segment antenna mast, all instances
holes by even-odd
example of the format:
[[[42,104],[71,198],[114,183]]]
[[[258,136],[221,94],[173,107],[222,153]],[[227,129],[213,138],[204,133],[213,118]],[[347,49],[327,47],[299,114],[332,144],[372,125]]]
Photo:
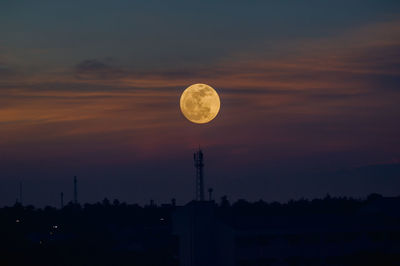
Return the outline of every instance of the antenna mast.
[[[203,160],[203,154],[200,148],[199,149],[195,154],[194,152],[194,165],[196,169],[196,180],[195,189],[196,187],[195,196],[195,200],[200,201],[204,201],[204,193],[203,174],[203,169],[204,165]]]
[[[77,196],[78,198],[77,192],[78,194],[77,189],[77,178],[78,177],[74,176],[74,204],[78,204],[78,203]]]

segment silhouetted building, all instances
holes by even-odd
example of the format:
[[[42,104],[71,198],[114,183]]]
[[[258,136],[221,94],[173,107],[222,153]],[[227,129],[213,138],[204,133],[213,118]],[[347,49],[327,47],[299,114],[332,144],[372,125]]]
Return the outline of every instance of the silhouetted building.
[[[346,214],[323,214],[319,213],[267,215],[263,213],[244,215],[224,214],[224,210],[212,202],[203,202],[193,201],[182,207],[178,207],[172,217],[173,231],[179,238],[179,257],[181,266],[196,266],[279,265],[356,265],[370,256],[395,257],[400,253],[400,225],[398,211],[400,207],[400,198],[383,198],[372,202],[357,212]],[[388,265],[383,262],[375,265]]]
[[[172,217],[173,227],[173,233],[179,236],[179,258],[181,266],[216,266],[233,265],[230,263],[231,257],[223,257],[221,256],[227,252],[219,249],[223,249],[227,248],[225,241],[226,239],[219,239],[221,231],[219,220],[216,217],[216,203],[209,201],[193,201],[182,207],[178,207]]]

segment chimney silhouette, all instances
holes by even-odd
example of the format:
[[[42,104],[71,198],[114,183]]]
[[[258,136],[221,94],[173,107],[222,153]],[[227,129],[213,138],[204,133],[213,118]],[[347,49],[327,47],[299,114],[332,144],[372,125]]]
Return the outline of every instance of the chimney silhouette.
[[[209,196],[209,201],[212,201],[212,198],[213,188],[209,188],[208,190]]]

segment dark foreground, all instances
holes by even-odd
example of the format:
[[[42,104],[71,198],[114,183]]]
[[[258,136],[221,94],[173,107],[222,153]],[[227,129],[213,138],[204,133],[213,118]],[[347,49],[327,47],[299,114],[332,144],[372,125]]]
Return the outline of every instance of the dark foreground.
[[[0,209],[0,265],[172,265],[352,265],[400,265],[400,198],[384,198],[378,195],[371,195],[365,200],[327,197],[323,199],[291,201],[286,204],[258,202],[251,203],[241,200],[231,205],[224,197],[218,205],[213,202],[193,202],[181,207],[171,204],[143,206],[122,204],[117,201],[111,203],[107,200],[97,204],[87,204],[83,206],[70,204],[61,209],[50,208],[36,209],[31,206],[17,205]]]

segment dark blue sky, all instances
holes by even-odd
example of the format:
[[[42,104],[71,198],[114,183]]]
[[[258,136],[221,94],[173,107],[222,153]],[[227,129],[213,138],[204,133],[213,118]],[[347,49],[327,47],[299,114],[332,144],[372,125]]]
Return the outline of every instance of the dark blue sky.
[[[176,1],[98,1],[73,2],[35,1],[1,1],[0,11],[0,205],[9,205],[15,202],[19,180],[24,182],[24,202],[41,206],[46,204],[57,205],[59,192],[64,191],[66,200],[72,198],[72,177],[78,175],[81,201],[98,201],[105,197],[141,203],[154,199],[158,202],[164,202],[175,196],[180,204],[192,198],[194,175],[192,153],[199,144],[203,147],[206,159],[206,187],[213,186],[217,197],[227,195],[232,199],[242,198],[286,201],[291,198],[320,197],[326,194],[362,197],[373,192],[397,196],[399,184],[400,77],[400,1],[355,1],[207,1],[199,3]],[[179,97],[185,88],[194,83],[206,83],[214,87],[221,96],[221,113],[208,125],[194,125],[184,119],[179,110]]]

